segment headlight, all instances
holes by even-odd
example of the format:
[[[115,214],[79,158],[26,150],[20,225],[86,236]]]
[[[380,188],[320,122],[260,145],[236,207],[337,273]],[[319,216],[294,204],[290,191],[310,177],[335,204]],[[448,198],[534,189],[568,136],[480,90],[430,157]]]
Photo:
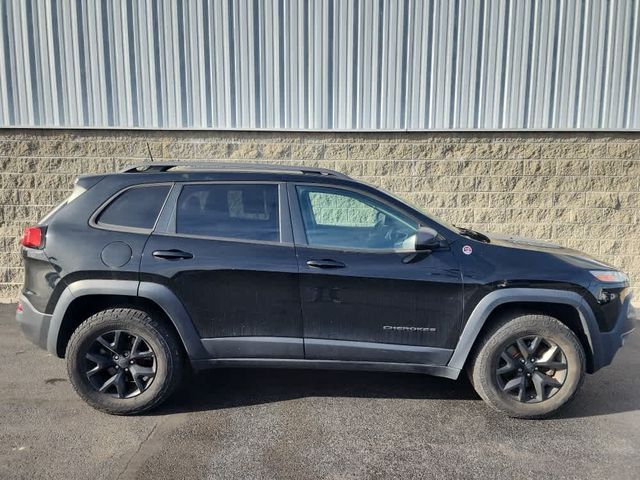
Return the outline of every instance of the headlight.
[[[629,281],[627,275],[621,272],[613,270],[609,271],[599,270],[593,270],[589,272],[595,277],[595,278],[604,283],[621,283]]]

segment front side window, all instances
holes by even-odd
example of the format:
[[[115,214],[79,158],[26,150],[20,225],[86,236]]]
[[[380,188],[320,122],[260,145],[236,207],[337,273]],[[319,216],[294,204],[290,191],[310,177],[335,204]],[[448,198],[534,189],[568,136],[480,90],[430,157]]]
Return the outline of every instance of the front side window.
[[[148,230],[153,228],[164,203],[166,197],[170,189],[170,185],[151,185],[149,186],[139,186],[127,189],[116,197],[99,215],[96,221],[98,225],[109,227],[110,226],[129,228],[143,229]]]
[[[178,201],[176,219],[176,233],[183,234],[260,241],[280,241],[278,186],[274,184],[196,184],[183,186]]]
[[[390,206],[369,196],[356,192],[337,188],[308,186],[296,186],[307,242],[310,246],[321,246],[356,249],[408,249],[413,247],[412,239],[418,227],[417,222]]]

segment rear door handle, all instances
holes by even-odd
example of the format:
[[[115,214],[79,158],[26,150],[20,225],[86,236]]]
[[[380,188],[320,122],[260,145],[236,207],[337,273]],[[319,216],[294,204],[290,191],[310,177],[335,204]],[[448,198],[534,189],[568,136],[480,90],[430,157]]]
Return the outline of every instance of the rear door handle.
[[[193,254],[183,251],[175,249],[169,250],[157,250],[152,253],[153,256],[157,258],[169,260],[174,260],[189,259],[193,258]]]
[[[328,269],[345,268],[346,266],[344,263],[337,261],[329,259],[324,259],[320,260],[310,260],[305,263],[312,268]]]

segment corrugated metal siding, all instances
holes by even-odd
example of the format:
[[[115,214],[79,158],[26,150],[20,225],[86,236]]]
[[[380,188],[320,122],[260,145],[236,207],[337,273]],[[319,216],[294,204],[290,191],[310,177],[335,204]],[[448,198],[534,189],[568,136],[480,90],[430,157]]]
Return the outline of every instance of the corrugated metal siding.
[[[401,130],[450,129],[640,129],[640,0],[341,0],[316,1],[302,0],[0,0],[0,126],[285,129]]]

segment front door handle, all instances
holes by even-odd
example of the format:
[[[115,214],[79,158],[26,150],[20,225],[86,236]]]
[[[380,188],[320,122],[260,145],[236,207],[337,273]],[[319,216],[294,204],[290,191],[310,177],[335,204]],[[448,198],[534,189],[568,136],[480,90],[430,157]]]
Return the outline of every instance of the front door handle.
[[[328,269],[345,268],[346,266],[344,263],[337,261],[329,259],[324,259],[320,260],[310,260],[305,263],[312,268]]]
[[[191,253],[175,249],[169,250],[157,250],[152,253],[153,256],[157,258],[169,260],[174,260],[189,259],[193,258],[193,254]]]

